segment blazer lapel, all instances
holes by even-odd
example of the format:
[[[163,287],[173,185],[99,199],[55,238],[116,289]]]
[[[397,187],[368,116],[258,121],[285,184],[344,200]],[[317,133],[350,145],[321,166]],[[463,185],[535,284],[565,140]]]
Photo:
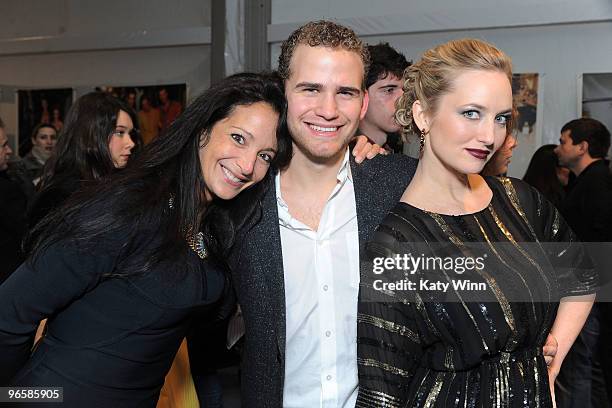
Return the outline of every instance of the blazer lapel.
[[[386,209],[381,207],[384,201],[376,195],[376,192],[382,191],[385,187],[375,185],[371,171],[367,171],[368,163],[356,164],[352,155],[350,155],[351,174],[353,178],[358,226],[358,232],[360,248],[360,254],[363,250],[362,246],[369,238],[376,227],[380,219],[380,213]]]
[[[272,177],[271,185],[267,193],[262,200],[262,221],[259,226],[260,230],[257,235],[263,239],[259,246],[261,252],[255,256],[262,258],[258,261],[268,289],[268,293],[271,309],[269,312],[276,334],[278,351],[284,363],[286,331],[286,318],[284,276],[283,260],[276,194],[274,182],[274,178]]]

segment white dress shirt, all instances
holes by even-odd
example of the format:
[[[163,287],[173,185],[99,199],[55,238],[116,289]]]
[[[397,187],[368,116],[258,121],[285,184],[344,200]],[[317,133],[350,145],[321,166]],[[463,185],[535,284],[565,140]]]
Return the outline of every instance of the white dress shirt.
[[[280,175],[276,175],[276,191],[283,257],[286,311],[286,353],[283,407],[354,407],[357,394],[357,304],[359,284],[359,250],[357,217],[353,182],[350,172],[348,149],[337,177],[338,183],[329,197],[323,210],[317,232],[291,216],[290,210],[282,198],[280,184]]]

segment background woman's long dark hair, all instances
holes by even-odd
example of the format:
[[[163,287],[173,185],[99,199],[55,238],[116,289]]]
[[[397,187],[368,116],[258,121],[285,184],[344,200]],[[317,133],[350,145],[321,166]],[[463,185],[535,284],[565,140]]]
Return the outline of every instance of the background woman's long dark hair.
[[[237,231],[253,217],[259,205],[259,199],[265,191],[267,183],[258,183],[253,187],[248,205],[235,208],[228,202],[217,199],[205,207],[202,200],[205,187],[199,157],[199,147],[207,143],[214,124],[230,115],[236,106],[267,102],[280,116],[277,132],[278,148],[272,167],[281,168],[290,161],[291,143],[286,127],[286,103],[281,83],[275,76],[244,73],[231,76],[213,85],[188,106],[184,113],[161,135],[145,148],[144,152],[122,171],[115,174],[110,181],[75,194],[61,211],[55,212],[37,226],[36,241],[25,244],[34,258],[54,242],[68,239],[82,248],[94,250],[102,242],[119,238],[123,240],[117,275],[146,272],[161,261],[183,260],[187,247],[185,238],[187,231],[198,230],[198,220],[202,220],[201,228],[205,234],[205,244],[213,257],[223,259],[235,240]],[[142,252],[138,259],[147,261],[135,266],[128,261],[137,245]],[[146,245],[142,245],[143,236],[157,237]],[[171,196],[173,203],[171,210],[168,204]]]
[[[132,120],[136,129],[138,123],[136,113],[123,101],[116,98],[109,94],[100,92],[93,92],[80,97],[72,106],[68,112],[54,152],[45,167],[41,182],[41,189],[49,188],[62,174],[78,175],[82,181],[98,181],[112,174],[115,169],[113,163],[109,148],[110,139],[116,127],[117,119],[121,110],[127,113]],[[131,136],[135,144],[133,152],[136,153],[141,143],[136,131]]]
[[[558,207],[564,196],[564,191],[563,186],[557,175],[557,168],[559,165],[558,158],[554,152],[556,145],[549,144],[542,146],[534,153],[524,176],[523,180],[535,188],[547,198],[553,204]]]
[[[55,150],[45,165],[38,192],[28,207],[27,217],[30,229],[51,212],[58,208],[76,191],[88,185],[98,183],[112,175],[116,171],[110,152],[109,145],[120,111],[124,111],[131,117],[135,129],[130,136],[135,144],[132,150],[133,157],[138,154],[140,144],[136,114],[126,103],[106,93],[94,92],[80,97],[69,110]]]

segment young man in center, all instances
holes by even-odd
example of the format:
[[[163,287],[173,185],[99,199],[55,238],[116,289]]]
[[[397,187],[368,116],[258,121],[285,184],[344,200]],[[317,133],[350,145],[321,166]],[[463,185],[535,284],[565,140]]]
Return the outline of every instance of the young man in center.
[[[402,155],[380,156],[357,166],[350,155],[348,145],[367,109],[368,97],[364,86],[369,60],[367,48],[351,29],[326,21],[307,23],[292,34],[283,44],[279,64],[279,73],[284,82],[288,106],[287,124],[293,140],[294,155],[288,167],[269,178],[270,187],[262,202],[262,216],[257,225],[249,231],[230,258],[234,283],[245,321],[245,346],[242,369],[242,400],[245,407],[354,407],[357,394],[357,303],[359,288],[359,252],[385,214],[399,199],[414,172],[417,161]]]
[[[295,407],[354,408],[357,396],[358,385],[357,326],[357,305],[359,290],[359,254],[385,215],[399,200],[416,169],[416,160],[404,155],[377,156],[358,165],[349,153],[348,145],[367,109],[368,99],[364,84],[370,58],[364,44],[351,29],[328,21],[309,22],[293,32],[282,45],[278,71],[284,83],[288,104],[287,123],[292,138],[294,155],[289,165],[259,184],[269,187],[262,199],[261,217],[245,235],[241,236],[228,261],[245,324],[245,339],[241,370],[242,406],[247,407]],[[550,338],[544,348],[544,354],[551,360],[557,351],[556,341]],[[238,209],[242,200],[253,200],[253,196],[243,193],[236,202]]]

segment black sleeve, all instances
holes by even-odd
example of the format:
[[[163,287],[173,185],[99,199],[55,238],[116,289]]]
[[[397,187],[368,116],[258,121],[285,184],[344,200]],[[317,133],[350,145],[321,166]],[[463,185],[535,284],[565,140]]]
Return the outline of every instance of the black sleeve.
[[[86,253],[65,242],[61,242],[52,245],[31,262],[23,263],[0,287],[0,368],[0,384],[7,384],[28,359],[33,338],[40,321],[69,306],[73,301],[92,289],[98,284],[103,274],[112,271],[114,267],[114,258],[102,252],[98,254]]]
[[[577,236],[566,222],[557,208],[540,193],[532,187],[521,181],[512,179],[512,183],[515,187],[522,206],[525,210],[525,215],[532,226],[536,235],[546,251],[556,274],[557,281],[561,297],[582,295],[595,293],[599,286],[599,276],[588,249],[584,243],[580,242]]]
[[[597,195],[593,197],[586,194],[581,199],[581,214],[584,218],[584,225],[587,232],[587,236],[581,239],[585,241],[602,242],[608,242],[612,241],[612,177],[602,177],[590,181],[586,191],[592,191]]]
[[[378,278],[372,274],[371,263],[374,258],[379,257],[393,258],[397,254],[404,255],[407,247],[399,245],[396,238],[380,226],[366,247],[365,255],[361,267],[360,299],[358,307],[358,357],[359,389],[356,407],[401,407],[406,406],[409,390],[423,353],[418,327],[415,317],[417,313],[412,302],[402,296],[399,292],[379,291],[374,289],[374,280]]]

